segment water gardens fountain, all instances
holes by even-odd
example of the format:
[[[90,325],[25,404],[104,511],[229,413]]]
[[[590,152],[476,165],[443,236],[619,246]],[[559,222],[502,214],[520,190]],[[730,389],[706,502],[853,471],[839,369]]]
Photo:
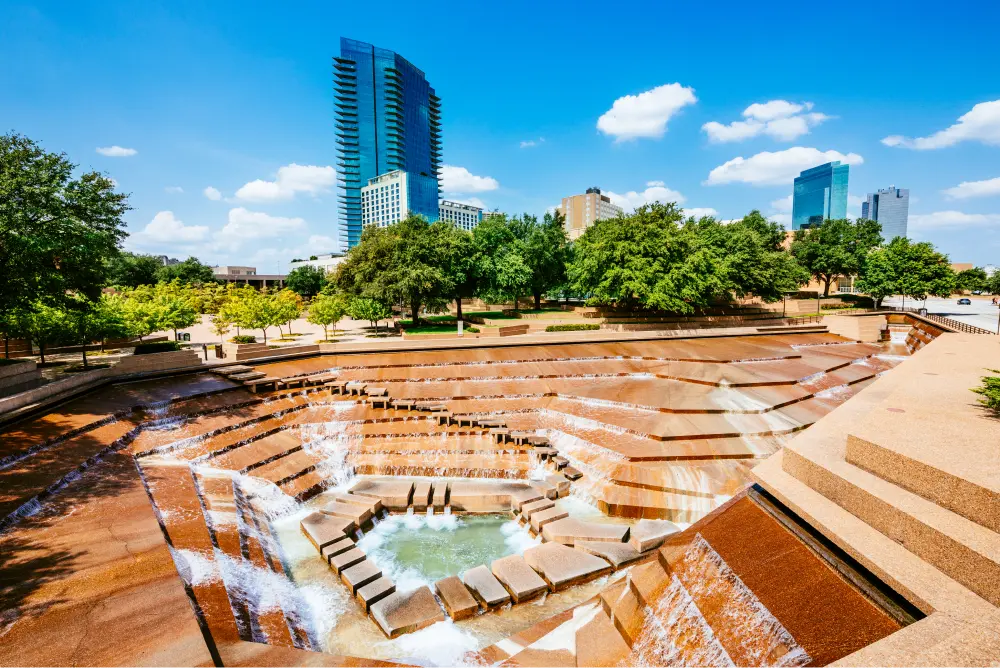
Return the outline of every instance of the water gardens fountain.
[[[5,472],[30,468],[32,457],[51,456],[89,434],[94,462],[125,452],[133,463],[203,635],[221,664],[263,655],[225,653],[250,644],[373,660],[439,664],[584,665],[630,664],[799,665],[828,663],[892,633],[920,616],[918,612],[858,589],[849,557],[838,553],[836,569],[811,551],[783,504],[751,484],[750,469],[907,357],[906,343],[860,344],[818,330],[754,336],[468,348],[399,353],[327,355],[158,381],[159,401],[134,401],[147,388],[135,386],[113,417],[41,442],[30,424],[4,441]],[[28,484],[6,494],[5,524],[15,530],[59,492],[58,484],[32,496]],[[780,588],[766,572],[792,564],[800,570],[799,592]],[[816,596],[837,604],[807,609]],[[201,383],[202,392],[178,392],[177,387]],[[282,663],[302,662],[293,654],[275,654]]]

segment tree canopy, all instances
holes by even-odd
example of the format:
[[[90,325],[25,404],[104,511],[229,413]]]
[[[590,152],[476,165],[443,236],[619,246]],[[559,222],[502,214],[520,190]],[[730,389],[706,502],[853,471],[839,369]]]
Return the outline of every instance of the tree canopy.
[[[948,257],[936,251],[930,242],[912,242],[904,237],[896,237],[886,246],[870,249],[866,255],[855,286],[858,290],[872,297],[877,308],[886,296],[898,294],[920,300],[930,295],[939,296],[949,296],[955,288],[955,275],[950,266]]]
[[[828,296],[831,284],[839,278],[859,274],[869,250],[882,244],[881,225],[873,220],[860,219],[853,222],[845,219],[825,220],[813,227],[796,231],[790,250],[793,256],[813,276],[824,285],[824,296]]]
[[[164,267],[159,257],[146,254],[137,254],[129,252],[122,252],[108,259],[108,271],[107,284],[111,286],[136,287],[143,285],[153,285],[158,282],[160,269]]]
[[[326,275],[324,270],[311,265],[305,265],[294,269],[287,275],[285,283],[287,288],[304,297],[313,297],[321,291],[326,283]]]
[[[190,284],[196,284],[211,283],[215,281],[214,274],[212,268],[202,263],[196,257],[190,257],[176,264],[161,266],[157,274],[158,281],[169,282],[176,279],[183,283]]]

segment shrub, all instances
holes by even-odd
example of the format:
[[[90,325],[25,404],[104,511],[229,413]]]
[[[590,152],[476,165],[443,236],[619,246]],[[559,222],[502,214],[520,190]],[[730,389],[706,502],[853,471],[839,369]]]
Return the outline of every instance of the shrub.
[[[833,303],[835,304],[825,304],[821,305],[821,310],[838,310],[853,309],[860,308],[856,305],[847,303],[839,304]]]
[[[573,331],[581,331],[600,330],[600,324],[558,324],[556,325],[550,325],[546,327],[545,331],[548,332]]]
[[[238,344],[245,344],[256,343],[256,337],[253,335],[239,335],[237,336],[233,336],[230,340],[230,342]]]
[[[971,390],[984,398],[979,400],[981,404],[991,409],[1000,417],[1000,376],[986,376],[981,379],[983,383],[981,387]],[[1000,370],[992,370],[992,372],[1000,374]]]
[[[161,341],[163,342],[141,343],[136,346],[133,354],[137,355],[167,352],[179,351],[181,348],[179,343],[175,341]]]

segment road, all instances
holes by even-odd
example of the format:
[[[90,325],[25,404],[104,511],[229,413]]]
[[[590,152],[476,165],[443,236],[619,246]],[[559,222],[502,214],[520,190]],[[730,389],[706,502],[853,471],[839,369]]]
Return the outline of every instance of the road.
[[[992,297],[986,297],[968,296],[973,304],[964,306],[957,303],[959,296],[951,298],[929,298],[925,301],[928,313],[947,317],[992,331],[997,331],[1000,314],[1000,308],[991,303]],[[891,297],[884,300],[885,305],[899,306],[904,304],[901,297]],[[907,299],[905,306],[917,308],[924,307],[924,302]]]

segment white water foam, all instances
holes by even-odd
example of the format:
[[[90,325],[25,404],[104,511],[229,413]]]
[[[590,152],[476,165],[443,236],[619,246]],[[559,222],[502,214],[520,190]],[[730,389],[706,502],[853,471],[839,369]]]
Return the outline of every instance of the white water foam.
[[[478,649],[479,641],[470,633],[462,629],[449,619],[412,633],[406,634],[394,640],[379,644],[391,646],[393,656],[404,662],[411,661],[418,664],[437,666],[454,666],[477,665],[470,662],[468,655]]]
[[[542,540],[541,536],[532,537],[525,526],[522,526],[516,519],[503,524],[500,529],[505,537],[505,543],[514,554],[522,555],[527,549],[541,544]]]

